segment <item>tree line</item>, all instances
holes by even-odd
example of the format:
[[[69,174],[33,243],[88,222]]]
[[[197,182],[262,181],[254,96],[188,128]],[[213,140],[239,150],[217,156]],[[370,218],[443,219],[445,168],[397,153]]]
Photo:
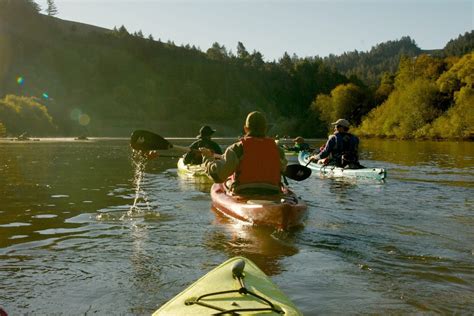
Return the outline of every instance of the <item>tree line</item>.
[[[5,57],[0,62],[0,110],[1,134],[14,134],[19,132],[20,126],[33,135],[70,135],[85,134],[101,136],[123,136],[136,128],[145,128],[173,136],[195,135],[197,129],[204,123],[216,126],[221,136],[234,136],[240,132],[243,120],[248,111],[257,109],[265,112],[271,123],[270,134],[322,137],[327,134],[329,122],[336,116],[343,116],[360,126],[360,132],[370,136],[418,137],[421,133],[377,133],[366,128],[368,120],[379,116],[377,109],[397,102],[396,93],[405,93],[404,86],[400,82],[408,80],[406,64],[411,61],[418,72],[422,60],[428,58],[427,66],[435,69],[429,80],[434,81],[461,61],[451,57],[424,56],[409,37],[377,45],[368,53],[357,52],[323,58],[290,56],[286,53],[277,61],[265,62],[261,53],[247,50],[242,42],[237,43],[236,54],[217,42],[205,51],[190,45],[177,46],[171,41],[166,42],[144,35],[142,31],[130,32],[123,26],[109,30],[59,20],[52,17],[39,14],[39,9],[32,0],[0,0],[0,31],[4,39],[3,50]],[[435,98],[429,99],[438,112],[428,120],[430,124],[444,113],[468,99],[467,84],[462,83],[453,90],[439,90]],[[38,108],[45,127],[40,129],[36,123],[28,125],[30,118],[12,115],[12,103],[18,108]],[[438,127],[422,135],[426,137],[466,137],[447,133]],[[473,46],[472,37],[457,39],[468,43],[459,46],[464,50]],[[429,89],[413,88],[417,94],[433,92]],[[457,49],[455,41],[447,44],[449,51]],[[417,73],[416,79],[421,80],[422,75]]]

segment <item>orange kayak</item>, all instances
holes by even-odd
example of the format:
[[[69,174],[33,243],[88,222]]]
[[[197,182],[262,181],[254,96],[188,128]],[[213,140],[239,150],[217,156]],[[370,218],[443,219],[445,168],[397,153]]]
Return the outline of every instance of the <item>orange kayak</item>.
[[[211,188],[211,197],[214,208],[218,211],[229,217],[255,225],[264,226],[272,226],[278,229],[287,229],[292,227],[301,225],[306,215],[307,209],[307,205],[298,198],[294,192],[285,187],[281,194],[267,195],[253,195],[249,196],[235,195],[228,191],[224,185],[220,183],[215,183]]]

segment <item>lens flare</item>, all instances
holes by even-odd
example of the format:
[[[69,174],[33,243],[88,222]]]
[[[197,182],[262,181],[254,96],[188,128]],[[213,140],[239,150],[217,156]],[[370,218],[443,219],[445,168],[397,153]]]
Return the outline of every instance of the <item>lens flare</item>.
[[[16,80],[19,85],[23,85],[24,81],[24,78],[21,76],[16,79]]]
[[[81,116],[80,114],[79,120],[79,124],[83,126],[85,126],[89,124],[90,122],[90,117],[86,114],[82,114]]]
[[[76,108],[74,108],[70,113],[70,118],[73,120],[78,121],[80,117],[82,114],[81,110]]]

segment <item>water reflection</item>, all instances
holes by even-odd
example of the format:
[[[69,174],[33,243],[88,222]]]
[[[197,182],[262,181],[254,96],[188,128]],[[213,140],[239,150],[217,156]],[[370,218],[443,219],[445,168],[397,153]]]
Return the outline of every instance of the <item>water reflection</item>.
[[[181,173],[176,170],[177,174],[177,178],[178,184],[180,189],[184,191],[195,190],[206,193],[209,193],[212,185],[213,183],[212,179],[209,178],[204,176],[195,177],[184,174]]]
[[[352,189],[356,188],[358,184],[360,184],[361,180],[351,179],[327,179],[329,182],[329,192],[337,195],[341,197],[345,197],[348,193],[349,195],[351,190]]]
[[[361,141],[361,145],[362,159],[367,159],[383,161],[395,164],[409,166],[421,166],[443,168],[459,168],[461,169],[474,167],[474,146],[469,142],[441,141],[432,141],[386,140],[378,139],[366,139]]]
[[[324,179],[314,176],[304,181],[291,183],[292,187],[309,205],[309,213],[303,229],[280,235],[270,229],[241,225],[210,210],[209,185],[178,177],[176,167],[177,159],[164,157],[149,161],[141,172],[140,191],[135,184],[135,167],[130,165],[129,140],[111,141],[73,142],[0,143],[0,289],[0,300],[10,314],[68,314],[73,309],[79,314],[148,314],[226,258],[237,255],[249,257],[276,280],[306,314],[367,314],[453,313],[472,314],[473,310],[473,198],[470,190],[474,185],[474,143],[420,142],[381,140],[362,140],[361,154],[366,165],[387,167],[390,174],[386,183]]]
[[[294,245],[295,235],[298,231],[296,230],[288,232],[278,232],[269,227],[258,227],[243,223],[229,218],[223,215],[213,207],[212,209],[215,214],[215,220],[212,222],[225,230],[215,230],[209,233],[205,238],[204,242],[206,247],[226,253],[229,257],[238,256],[244,256],[255,262],[267,275],[276,275],[282,273],[282,268],[279,263],[283,258],[292,256],[298,253],[298,248]]]

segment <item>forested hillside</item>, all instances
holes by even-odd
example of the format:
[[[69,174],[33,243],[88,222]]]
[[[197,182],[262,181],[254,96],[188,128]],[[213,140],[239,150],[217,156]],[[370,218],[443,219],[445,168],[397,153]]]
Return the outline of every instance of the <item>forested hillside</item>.
[[[449,41],[446,45],[443,50],[443,56],[462,56],[471,52],[474,50],[474,31],[471,31],[461,35],[457,38]]]
[[[423,52],[416,44],[414,40],[409,37],[404,37],[399,40],[385,42],[377,45],[368,52],[361,52],[355,51],[345,53],[339,56],[331,55],[323,59],[325,64],[336,69],[347,76],[355,76],[362,80],[366,85],[376,86],[379,84],[382,74],[386,72],[394,73],[398,67],[399,61],[402,56],[406,56],[415,57]]]
[[[318,93],[327,93],[339,84],[348,82],[347,78],[328,68],[318,59],[305,59],[287,63],[264,63],[259,52],[248,53],[243,44],[238,42],[237,56],[230,55],[225,48],[217,43],[205,52],[189,46],[181,47],[147,38],[141,32],[130,34],[123,26],[117,30],[84,32],[82,26],[71,25],[66,29],[62,20],[38,14],[32,5],[33,1],[19,0],[13,7],[8,0],[1,0],[2,5],[0,21],[4,48],[3,52],[0,94],[4,96],[10,94],[33,97],[35,102],[44,105],[53,119],[55,134],[72,135],[83,133],[98,135],[125,135],[135,128],[148,128],[162,133],[183,136],[195,135],[200,125],[206,123],[216,125],[220,135],[238,135],[247,111],[259,109],[267,113],[273,125],[272,133],[319,135],[324,134],[325,130],[307,107]],[[24,131],[11,118],[7,121],[1,117],[8,133],[14,134]],[[30,134],[44,134],[44,131],[32,130]],[[300,119],[309,117],[313,119],[302,124]],[[10,103],[15,99],[10,98],[2,103]]]
[[[219,131],[215,136],[238,136],[247,112],[260,109],[267,114],[271,125],[270,134],[312,137],[325,137],[330,130],[330,123],[341,116],[349,119],[359,132],[367,136],[409,138],[415,137],[448,138],[472,138],[472,78],[473,31],[449,42],[443,50],[422,51],[410,37],[379,44],[367,52],[356,52],[324,58],[290,56],[285,53],[277,62],[264,62],[261,52],[248,52],[242,42],[236,43],[236,55],[218,42],[205,51],[189,45],[178,47],[171,42],[165,43],[145,35],[140,31],[131,33],[124,26],[110,30],[42,15],[34,0],[0,0],[0,135],[17,135],[26,132],[34,136],[128,136],[133,129],[147,129],[169,136],[194,136],[201,124],[210,124]]]
[[[389,95],[386,101],[372,111],[366,116],[357,132],[362,135],[382,137],[407,138],[455,138],[474,139],[474,53],[467,53],[462,57],[454,57],[440,58],[422,55],[415,59],[411,58],[403,58],[393,82],[393,90]]]

